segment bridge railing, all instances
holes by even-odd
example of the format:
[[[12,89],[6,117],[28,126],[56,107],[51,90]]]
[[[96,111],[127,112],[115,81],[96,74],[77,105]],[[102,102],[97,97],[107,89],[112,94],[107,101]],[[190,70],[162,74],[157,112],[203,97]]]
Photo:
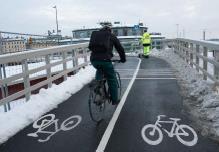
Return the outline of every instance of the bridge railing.
[[[53,82],[66,80],[68,74],[76,73],[79,68],[86,66],[89,62],[88,58],[90,55],[88,48],[88,43],[78,43],[80,44],[67,45],[27,51],[9,54],[0,55],[0,86],[1,90],[0,95],[0,106],[4,106],[5,112],[11,109],[10,103],[15,100],[25,97],[27,102],[30,98],[31,93],[36,93],[41,87],[50,88]],[[134,52],[142,46],[136,41],[129,41],[127,42],[123,42],[122,44],[127,52],[127,53]]]
[[[126,53],[135,53],[139,51],[139,50],[143,50],[143,46],[140,44],[138,40],[131,40],[133,41],[121,42],[121,43],[124,48]]]
[[[88,58],[89,54],[88,49],[88,43],[83,43],[79,44],[54,47],[36,50],[34,50],[4,55],[0,55],[0,83],[1,91],[0,106],[4,104],[5,111],[10,110],[10,102],[25,96],[27,102],[30,98],[31,92],[33,92],[40,88],[45,87],[51,87],[52,83],[58,79],[66,80],[68,75],[68,74],[77,72],[76,71],[80,68],[88,64]],[[11,92],[10,86],[16,85],[16,91]]]
[[[210,42],[206,41],[199,41],[195,40],[185,39],[179,38],[181,39],[175,39],[171,41],[173,47],[176,53],[186,61],[192,67],[196,68],[197,71],[203,73],[203,79],[205,80],[210,79],[218,84],[219,84],[219,43]],[[211,56],[209,55],[212,54]]]

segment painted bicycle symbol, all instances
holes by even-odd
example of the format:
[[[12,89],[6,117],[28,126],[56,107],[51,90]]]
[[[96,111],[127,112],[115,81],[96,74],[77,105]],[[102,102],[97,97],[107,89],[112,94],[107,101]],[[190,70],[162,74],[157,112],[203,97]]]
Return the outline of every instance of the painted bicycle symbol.
[[[161,117],[167,117],[164,115],[159,115],[155,124],[148,124],[143,127],[141,131],[142,138],[143,138],[145,142],[151,145],[157,145],[161,143],[163,139],[163,135],[162,130],[167,133],[168,136],[172,138],[172,137],[176,136],[178,140],[179,141],[183,144],[187,146],[193,146],[197,143],[198,139],[198,137],[194,129],[187,125],[179,125],[178,122],[182,119],[176,118],[170,118],[169,117],[170,121],[161,121]],[[171,132],[163,128],[162,127],[161,123],[166,124],[172,124]]]
[[[33,128],[39,129],[36,132],[27,134],[27,136],[35,137],[35,138],[39,137],[39,134],[44,134],[49,135],[44,139],[38,139],[39,142],[45,142],[47,141],[54,135],[58,132],[62,130],[62,131],[66,131],[70,130],[74,128],[80,123],[82,119],[81,116],[78,115],[72,116],[63,121],[59,128],[58,123],[59,119],[55,119],[55,115],[53,114],[49,114],[40,118],[36,121],[33,124]],[[55,130],[53,131],[47,131],[49,130]]]

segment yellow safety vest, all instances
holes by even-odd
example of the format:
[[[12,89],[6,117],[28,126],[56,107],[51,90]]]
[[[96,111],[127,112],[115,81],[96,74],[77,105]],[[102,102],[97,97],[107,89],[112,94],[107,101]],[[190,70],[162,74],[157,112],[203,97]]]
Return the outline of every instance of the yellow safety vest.
[[[141,39],[142,44],[150,44],[151,43],[151,39],[150,34],[146,32],[147,33],[144,33]]]

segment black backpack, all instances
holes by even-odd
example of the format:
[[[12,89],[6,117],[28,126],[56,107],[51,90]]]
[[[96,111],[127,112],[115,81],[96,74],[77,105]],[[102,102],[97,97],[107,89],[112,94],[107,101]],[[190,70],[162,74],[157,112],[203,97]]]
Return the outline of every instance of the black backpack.
[[[93,31],[91,35],[89,46],[89,48],[92,52],[97,53],[105,53],[109,51],[110,51],[110,47],[111,33],[107,31]]]

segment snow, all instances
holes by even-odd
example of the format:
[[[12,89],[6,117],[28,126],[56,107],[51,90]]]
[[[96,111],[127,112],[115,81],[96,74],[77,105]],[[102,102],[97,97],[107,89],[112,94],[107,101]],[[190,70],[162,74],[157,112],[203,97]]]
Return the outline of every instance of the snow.
[[[183,104],[185,105],[186,110],[190,115],[191,119],[195,120],[195,126],[200,130],[203,135],[207,135],[214,139],[219,141],[219,100],[218,87],[211,81],[207,81],[203,80],[203,74],[199,73],[193,68],[189,65],[171,49],[167,48],[164,50],[152,50],[152,56],[158,57],[163,59],[167,61],[177,72],[176,73],[181,89],[181,93],[184,98]],[[210,52],[210,58],[212,58],[212,54]],[[210,70],[212,73],[212,66]]]
[[[42,115],[48,112],[53,109],[58,107],[58,105],[66,100],[73,94],[80,90],[83,86],[87,84],[94,78],[96,70],[91,66],[86,66],[86,68],[85,69],[81,69],[77,74],[70,77],[68,77],[68,79],[62,83],[58,85],[53,84],[51,88],[47,89],[42,88],[41,90],[40,88],[39,94],[33,95],[31,97],[29,101],[23,104],[17,104],[20,106],[14,106],[14,108],[10,111],[6,113],[0,113],[0,144],[6,141],[12,136],[36,120]],[[21,100],[20,100],[19,102],[25,102]]]

